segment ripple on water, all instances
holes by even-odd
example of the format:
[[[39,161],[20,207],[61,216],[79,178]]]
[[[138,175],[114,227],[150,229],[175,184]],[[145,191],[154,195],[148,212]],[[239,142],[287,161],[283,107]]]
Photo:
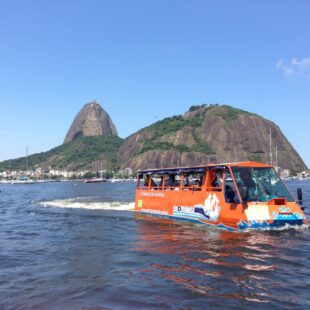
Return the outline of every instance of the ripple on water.
[[[0,197],[2,207],[0,231],[1,244],[0,259],[0,309],[104,309],[195,309],[208,308],[261,309],[310,308],[310,300],[307,289],[310,285],[310,272],[308,266],[308,259],[310,255],[310,239],[308,227],[297,229],[288,227],[279,231],[262,231],[228,232],[214,228],[140,215],[133,211],[134,185],[125,184],[104,184],[94,187],[80,183],[68,184],[35,185],[31,187],[6,187]]]

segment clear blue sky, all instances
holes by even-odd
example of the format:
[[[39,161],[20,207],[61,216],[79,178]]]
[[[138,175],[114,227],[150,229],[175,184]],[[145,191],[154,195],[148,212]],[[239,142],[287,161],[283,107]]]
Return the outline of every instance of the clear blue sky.
[[[227,104],[256,113],[277,123],[305,161],[310,167],[310,1],[292,0],[226,1],[190,0],[186,1],[136,0],[83,0],[6,0],[0,2],[0,160],[24,156],[28,146],[30,154],[47,150],[61,144],[74,117],[86,102],[97,100],[113,119],[120,136],[124,138],[145,126],[162,118],[183,113],[192,105],[207,103]]]

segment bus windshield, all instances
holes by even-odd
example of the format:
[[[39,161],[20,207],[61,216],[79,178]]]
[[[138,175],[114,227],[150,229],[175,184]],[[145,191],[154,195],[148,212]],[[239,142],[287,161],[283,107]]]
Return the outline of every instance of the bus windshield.
[[[255,168],[243,167],[231,167],[240,193],[244,201],[248,201],[265,202],[270,200],[274,198],[285,198],[289,202],[294,201],[284,184],[276,172],[273,168],[263,168],[259,167]]]

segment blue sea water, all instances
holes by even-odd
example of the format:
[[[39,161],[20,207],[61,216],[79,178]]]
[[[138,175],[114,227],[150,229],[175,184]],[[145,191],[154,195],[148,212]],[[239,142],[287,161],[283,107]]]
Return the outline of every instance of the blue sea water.
[[[251,308],[270,309],[310,308],[309,290],[310,286],[310,233],[308,228],[271,231],[231,232],[193,224],[144,216],[132,212],[135,188],[135,182],[88,184],[80,182],[63,182],[26,185],[0,184],[0,309],[210,309],[214,308],[245,309]],[[300,186],[303,190],[306,216],[310,219],[310,181],[289,181],[288,185],[293,194]]]

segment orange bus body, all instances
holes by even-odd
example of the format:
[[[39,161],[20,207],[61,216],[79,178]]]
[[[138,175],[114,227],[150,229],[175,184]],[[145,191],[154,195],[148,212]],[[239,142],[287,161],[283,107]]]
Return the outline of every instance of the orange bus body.
[[[135,202],[135,210],[143,213],[176,219],[192,221],[211,225],[230,230],[239,230],[252,228],[257,229],[265,229],[290,225],[302,225],[307,223],[305,215],[271,165],[255,162],[242,162],[238,163],[232,163],[191,167],[163,169],[155,169],[139,171],[138,175]],[[249,198],[249,189],[239,184],[242,173],[246,170],[250,171],[254,179],[253,183],[261,194],[263,198]],[[222,183],[215,185],[211,182],[217,172],[222,177]],[[168,184],[167,177],[173,175],[178,178],[176,184]],[[149,180],[157,177],[157,183]],[[275,194],[269,193],[273,190],[279,190]],[[269,192],[264,187],[266,183],[269,187]],[[192,179],[192,185],[187,179]]]

